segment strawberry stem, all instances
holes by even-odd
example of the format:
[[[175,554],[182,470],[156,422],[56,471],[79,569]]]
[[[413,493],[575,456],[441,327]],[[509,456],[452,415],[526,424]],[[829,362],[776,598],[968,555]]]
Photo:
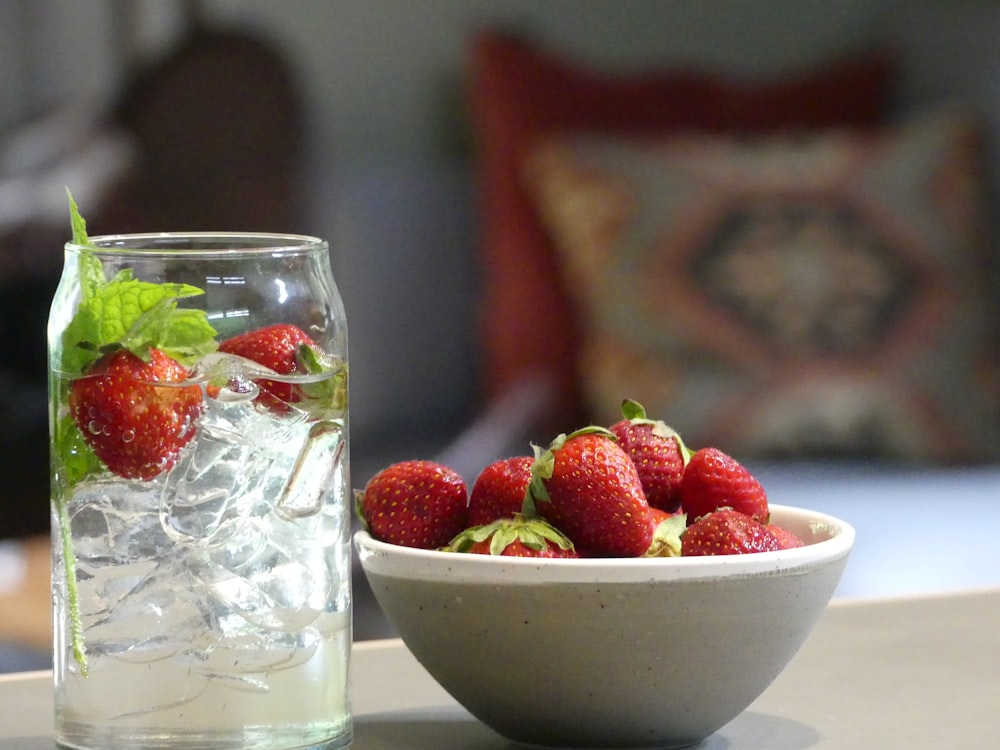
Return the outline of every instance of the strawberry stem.
[[[638,419],[645,420],[647,417],[645,409],[640,403],[630,399],[624,399],[621,406],[621,411],[623,418],[631,421]]]
[[[63,553],[71,635],[71,641],[74,658],[80,667],[82,676],[86,677],[88,673],[88,662],[84,642],[82,622],[79,603],[79,595],[76,576],[76,560],[70,527],[70,521],[65,502],[61,498],[57,501],[58,523]]]

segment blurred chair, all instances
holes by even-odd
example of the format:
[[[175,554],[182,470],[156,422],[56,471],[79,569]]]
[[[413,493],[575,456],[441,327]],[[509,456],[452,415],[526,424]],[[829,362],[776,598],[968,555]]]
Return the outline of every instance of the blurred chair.
[[[257,36],[234,31],[214,30],[196,23],[179,45],[164,58],[141,69],[131,78],[110,118],[110,125],[128,134],[136,150],[132,168],[95,211],[88,212],[93,230],[118,232],[180,230],[296,231],[303,219],[301,174],[304,127],[302,107],[292,70],[271,43]]]

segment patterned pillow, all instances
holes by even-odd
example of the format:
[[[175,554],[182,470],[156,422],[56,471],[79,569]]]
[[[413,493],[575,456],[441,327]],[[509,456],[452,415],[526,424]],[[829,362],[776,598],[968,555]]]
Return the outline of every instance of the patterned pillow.
[[[984,233],[978,130],[970,119],[939,113],[879,132],[837,131],[793,137],[741,139],[700,134],[646,141],[577,136],[552,137],[536,145],[525,165],[526,184],[557,248],[570,289],[585,318],[579,368],[594,419],[610,423],[623,396],[634,397],[681,432],[693,447],[712,442],[742,456],[873,456],[948,462],[994,458],[1000,451],[997,404],[996,319],[990,308],[989,269]]]
[[[608,134],[668,134],[684,129],[743,134],[836,127],[868,127],[882,123],[894,89],[897,67],[887,55],[873,51],[764,79],[734,77],[708,70],[673,66],[611,71],[584,62],[540,40],[486,27],[475,34],[470,48],[469,93],[470,113],[477,150],[477,182],[481,226],[483,378],[487,396],[497,396],[526,375],[543,372],[555,382],[560,400],[554,405],[555,423],[561,427],[576,418],[580,408],[579,384],[573,365],[577,357],[579,334],[572,305],[559,276],[555,253],[518,178],[521,163],[538,136],[564,130]]]

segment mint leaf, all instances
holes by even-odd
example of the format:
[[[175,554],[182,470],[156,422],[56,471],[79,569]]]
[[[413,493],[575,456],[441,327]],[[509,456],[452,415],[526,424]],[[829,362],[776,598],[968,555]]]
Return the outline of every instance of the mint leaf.
[[[63,372],[76,374],[81,372],[93,361],[98,357],[99,324],[96,316],[89,310],[80,308],[62,335],[61,367]]]
[[[177,309],[177,300],[203,294],[201,289],[187,284],[143,282],[133,279],[127,268],[108,283],[98,284],[84,296],[73,318],[63,334],[63,370],[69,373],[82,373],[108,346],[121,345],[147,361],[150,348],[160,349],[186,366],[191,366],[200,357],[216,349],[215,332],[204,311],[193,309]]]
[[[103,470],[101,462],[86,443],[82,434],[70,414],[65,414],[58,421],[56,428],[56,449],[60,457],[63,475],[58,478],[63,486],[70,487],[87,476]]]
[[[100,289],[92,301],[81,304],[81,309],[89,309],[99,321],[100,345],[115,343],[130,344],[129,337],[137,343],[141,340],[148,340],[154,347],[164,337],[169,324],[169,316],[175,306],[175,299],[203,293],[198,288],[175,284],[156,284],[129,279],[125,281],[113,281]]]
[[[80,255],[78,266],[78,274],[80,281],[82,299],[87,300],[92,299],[97,293],[99,289],[105,285],[106,281],[101,262],[96,256],[83,250]]]
[[[206,355],[218,349],[215,339],[216,333],[203,311],[194,309],[174,309],[171,314],[168,327],[157,348],[189,367]]]
[[[130,281],[117,290],[112,282],[107,288],[118,295],[102,300],[106,317],[104,335],[108,336],[116,327],[127,329],[117,335],[121,344],[145,359],[150,348],[160,349],[189,367],[205,354],[215,350],[215,329],[209,324],[205,312],[195,309],[178,309],[176,300],[202,294],[199,288],[183,284],[158,284]]]
[[[91,244],[88,237],[86,227],[86,222],[80,213],[77,205],[68,187],[66,190],[69,202],[71,218],[72,242],[77,245],[86,246]]]

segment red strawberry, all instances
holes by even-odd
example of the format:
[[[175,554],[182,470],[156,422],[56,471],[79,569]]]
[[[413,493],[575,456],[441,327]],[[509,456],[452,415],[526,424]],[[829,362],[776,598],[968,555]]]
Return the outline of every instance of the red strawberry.
[[[781,549],[791,549],[804,546],[804,541],[792,532],[782,527],[772,524],[767,524],[768,530],[772,532],[778,540]]]
[[[742,513],[729,509],[724,509],[710,513],[700,518],[687,528],[682,537],[682,556],[701,556],[741,554],[779,550],[781,546],[777,538],[764,524]]]
[[[290,324],[277,324],[243,333],[223,341],[219,346],[219,351],[244,357],[260,364],[282,375],[306,372],[299,355],[301,347],[317,348],[315,343],[302,329]],[[260,393],[257,401],[280,412],[288,404],[299,402],[302,397],[301,389],[295,384],[264,379],[256,380]]]
[[[530,518],[517,514],[508,518],[500,518],[488,524],[472,527],[460,533],[448,547],[451,551],[481,554],[523,557],[574,558],[579,557],[571,541],[563,534],[542,518],[534,517]]]
[[[528,456],[518,456],[498,460],[487,466],[479,475],[474,483],[470,494],[468,522],[470,526],[484,525],[501,518],[509,518],[520,512],[524,503],[525,493],[531,478],[531,467],[533,459]]]
[[[364,491],[357,494],[357,513],[376,539],[399,545],[429,549],[443,547],[467,526],[467,490],[463,479],[457,472],[436,462],[424,460],[410,460],[393,464],[383,469],[370,479]]]
[[[675,511],[680,505],[680,485],[685,466],[691,456],[678,433],[661,421],[648,419],[644,408],[635,401],[627,400],[622,403],[623,419],[609,427],[617,437],[618,443],[630,457],[636,466],[645,495],[650,506],[669,512]]]
[[[180,383],[189,375],[186,368],[160,350],[150,349],[148,363],[123,347],[104,355],[90,366],[83,376],[72,382],[69,401],[70,411],[86,442],[109,470],[122,477],[149,480],[174,465],[179,450],[194,436],[196,421],[203,409],[202,390],[197,386],[159,385]]]
[[[634,464],[607,429],[588,426],[571,434],[558,436],[545,451],[536,447],[536,457],[532,465],[532,478],[525,504],[526,513],[532,508],[568,536],[583,555],[638,557],[649,547],[653,531],[649,508]]]
[[[687,515],[689,524],[702,516],[722,508],[731,508],[764,523],[768,522],[770,513],[766,493],[762,486],[743,465],[717,448],[702,448],[693,454],[685,470],[681,484],[681,501],[683,510]]]

